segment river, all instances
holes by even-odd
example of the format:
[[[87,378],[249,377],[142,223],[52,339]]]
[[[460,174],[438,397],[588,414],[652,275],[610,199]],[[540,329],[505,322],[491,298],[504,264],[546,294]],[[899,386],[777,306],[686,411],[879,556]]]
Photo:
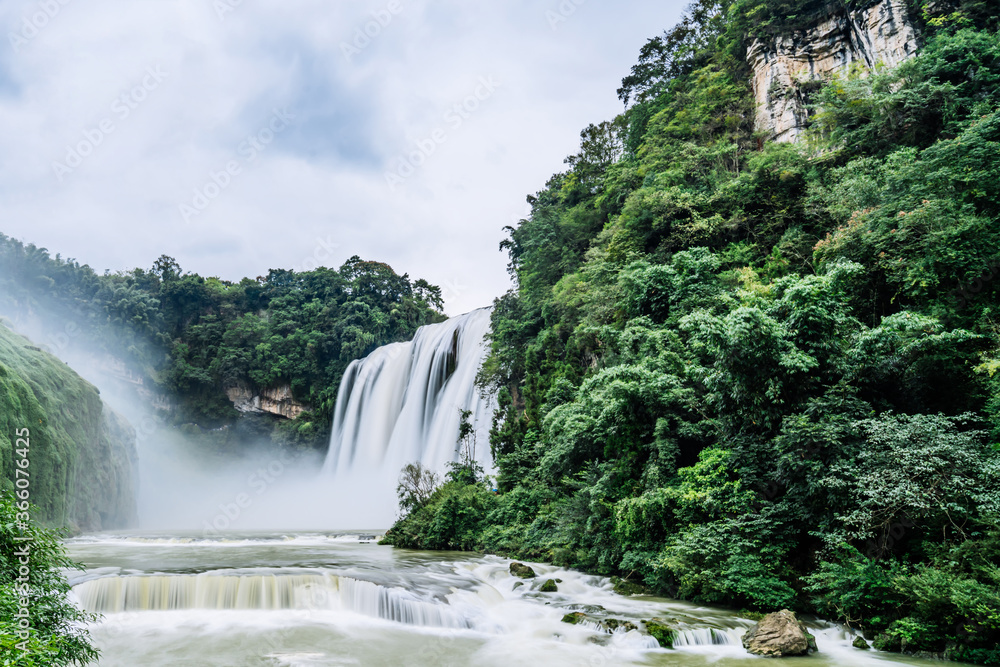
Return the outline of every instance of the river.
[[[526,582],[510,575],[508,559],[466,553],[422,552],[379,546],[365,533],[234,533],[218,539],[164,532],[129,535],[107,534],[77,537],[66,541],[70,556],[84,564],[87,570],[69,574],[76,599],[86,608],[104,615],[91,629],[104,667],[230,666],[314,667],[335,665],[441,667],[672,665],[679,667],[745,665],[752,659],[740,646],[739,637],[752,623],[728,611],[659,598],[618,596],[607,579],[541,564],[532,564],[539,577]],[[784,659],[782,665],[851,666],[936,663],[852,648],[850,631],[824,622],[810,622],[821,652],[808,657]],[[571,625],[561,621],[571,611],[584,611],[591,617],[638,621],[655,617],[673,620],[680,627],[673,650],[660,649],[651,638],[636,631],[608,633],[593,623]],[[554,594],[534,590],[547,578],[562,580]]]

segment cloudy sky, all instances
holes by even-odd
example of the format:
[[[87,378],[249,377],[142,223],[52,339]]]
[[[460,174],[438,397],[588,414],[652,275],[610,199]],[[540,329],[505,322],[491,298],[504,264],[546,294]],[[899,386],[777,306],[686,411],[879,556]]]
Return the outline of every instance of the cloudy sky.
[[[337,267],[352,254],[389,263],[395,270],[442,286],[450,315],[485,305],[509,287],[505,256],[498,251],[504,227],[526,214],[525,195],[537,191],[578,145],[580,129],[621,111],[615,92],[645,41],[677,21],[684,2],[636,0],[376,0],[372,1],[294,0],[2,0],[0,14],[5,43],[0,44],[0,231],[105,271],[149,266],[161,254],[173,255],[185,270],[232,279],[265,274],[269,268]]]

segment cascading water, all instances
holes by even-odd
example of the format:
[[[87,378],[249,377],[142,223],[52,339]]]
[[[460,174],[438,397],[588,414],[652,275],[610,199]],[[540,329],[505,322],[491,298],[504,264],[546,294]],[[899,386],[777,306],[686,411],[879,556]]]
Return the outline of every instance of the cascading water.
[[[244,485],[221,490],[220,505],[209,510],[200,533],[85,536],[68,540],[72,557],[87,564],[84,574],[69,573],[75,599],[85,609],[103,616],[89,626],[107,667],[154,667],[230,665],[304,667],[355,665],[435,667],[442,665],[575,667],[582,664],[695,667],[749,664],[740,639],[753,623],[730,612],[643,596],[628,598],[615,594],[611,580],[532,562],[537,577],[526,580],[513,576],[507,560],[492,556],[415,552],[372,544],[375,532],[388,526],[396,507],[395,484],[401,466],[415,460],[438,472],[457,457],[460,411],[469,410],[476,428],[477,460],[490,469],[487,434],[494,409],[492,400],[479,396],[474,381],[485,355],[491,311],[484,309],[419,329],[413,341],[386,346],[349,366],[339,390],[331,444],[322,473],[308,478],[294,474],[277,458],[249,474]],[[876,667],[891,662],[928,664],[876,655],[853,647],[854,632],[837,626],[813,624],[820,652],[812,657],[786,659],[789,665]],[[672,628],[672,650],[665,649],[648,631],[651,621]],[[314,532],[309,525],[317,520],[346,528],[334,533]],[[247,532],[260,525],[281,527],[282,532]],[[304,531],[285,532],[298,521]]]
[[[645,596],[623,597],[615,593],[611,580],[540,563],[529,563],[538,576],[527,580],[511,575],[508,559],[470,554],[410,552],[372,544],[356,536],[315,534],[258,536],[242,534],[213,539],[184,536],[89,536],[69,540],[72,555],[93,565],[86,573],[69,573],[75,598],[84,609],[104,615],[91,629],[101,649],[104,667],[153,667],[239,665],[304,667],[353,665],[435,667],[444,665],[576,667],[582,665],[733,667],[755,661],[741,645],[741,637],[754,623],[729,611]],[[884,667],[891,664],[928,665],[935,663],[853,648],[855,633],[844,627],[807,620],[820,652],[805,658],[782,658],[782,664],[818,667]],[[665,649],[644,630],[652,619],[673,629],[672,650]],[[542,592],[542,583],[550,579],[559,583],[556,592]],[[584,613],[582,622],[566,623],[567,615]]]
[[[495,402],[481,396],[475,385],[475,378],[487,351],[484,339],[490,327],[490,309],[484,308],[432,325],[421,327],[411,342],[387,345],[348,366],[339,389],[330,446],[324,467],[328,474],[342,476],[381,472],[394,478],[404,464],[419,461],[427,467],[440,472],[447,462],[456,460],[461,410],[469,410],[476,430],[476,458],[486,469],[490,467],[487,435]]]

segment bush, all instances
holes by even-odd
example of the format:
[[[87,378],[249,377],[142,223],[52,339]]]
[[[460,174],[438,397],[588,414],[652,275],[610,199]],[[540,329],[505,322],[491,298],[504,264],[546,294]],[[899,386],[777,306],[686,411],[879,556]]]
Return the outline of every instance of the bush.
[[[81,665],[95,661],[98,656],[87,631],[81,624],[96,620],[94,615],[81,611],[66,597],[71,587],[59,569],[80,567],[67,558],[56,534],[29,521],[22,530],[17,499],[9,493],[0,498],[0,661],[5,665],[15,665],[19,667]],[[27,602],[29,628],[24,630],[16,617],[25,598]],[[21,581],[22,551],[25,544],[29,545],[27,581]],[[17,541],[26,537],[31,541]]]

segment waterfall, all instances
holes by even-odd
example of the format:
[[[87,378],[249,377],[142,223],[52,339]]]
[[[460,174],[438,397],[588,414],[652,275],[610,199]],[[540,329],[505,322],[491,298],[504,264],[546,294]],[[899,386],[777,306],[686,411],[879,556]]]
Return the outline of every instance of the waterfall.
[[[702,627],[700,628],[687,628],[674,631],[673,647],[677,648],[682,647],[705,646],[742,646],[742,637],[746,632],[748,628],[718,628]]]
[[[206,573],[191,575],[134,575],[101,577],[75,585],[73,591],[81,606],[88,611],[100,613],[183,610],[305,610],[340,609],[371,617],[422,627],[471,628],[471,621],[458,611],[439,601],[420,598],[410,591],[325,572],[316,573],[233,575]]]
[[[476,459],[490,469],[488,434],[494,408],[493,400],[481,398],[474,380],[487,353],[484,337],[489,331],[491,309],[484,308],[435,324],[421,327],[411,342],[387,345],[377,349],[366,358],[352,362],[345,372],[338,392],[330,446],[324,466],[326,474],[338,476],[361,473],[381,473],[394,479],[404,464],[418,461],[433,470],[442,471],[446,463],[456,460],[461,409],[470,410],[476,430]]]

